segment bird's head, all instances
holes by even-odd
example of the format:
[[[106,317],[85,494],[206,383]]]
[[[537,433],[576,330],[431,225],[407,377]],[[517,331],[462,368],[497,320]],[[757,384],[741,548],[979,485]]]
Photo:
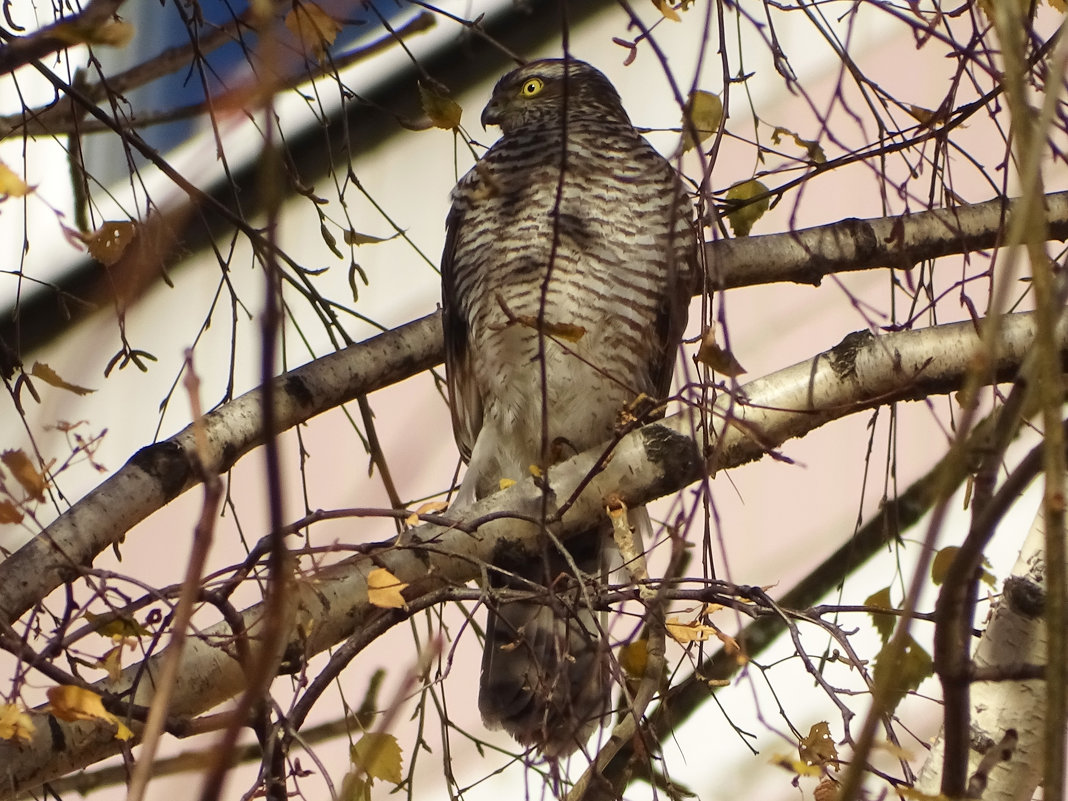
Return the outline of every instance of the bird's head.
[[[560,124],[566,106],[568,118],[573,120],[581,117],[614,118],[629,125],[629,119],[611,82],[599,71],[583,61],[552,59],[534,61],[503,76],[496,85],[491,98],[481,116],[482,126],[499,125],[506,134],[534,125],[549,123]]]

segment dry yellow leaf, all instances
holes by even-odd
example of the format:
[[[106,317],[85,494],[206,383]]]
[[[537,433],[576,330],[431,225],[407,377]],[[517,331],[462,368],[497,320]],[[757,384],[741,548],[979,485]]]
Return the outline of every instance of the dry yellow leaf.
[[[285,27],[298,38],[305,50],[311,52],[316,59],[321,59],[325,54],[325,50],[333,44],[342,26],[314,2],[303,2],[294,6],[284,19]]]
[[[434,126],[446,130],[456,130],[459,126],[462,114],[462,107],[435,87],[420,81],[418,86],[422,108],[427,117]]]
[[[676,22],[681,21],[681,18],[676,10],[672,6],[669,0],[652,0],[654,7],[667,19]]]
[[[127,247],[132,243],[137,233],[137,226],[132,221],[109,221],[102,224],[100,228],[91,234],[83,235],[82,239],[86,245],[91,256],[106,266],[112,266],[120,260]]]
[[[704,641],[718,632],[714,627],[697,622],[699,621],[684,622],[677,618],[668,618],[664,624],[668,635],[681,644]]]
[[[401,592],[410,585],[399,581],[394,575],[384,568],[376,568],[369,573],[367,578],[368,594],[368,600],[372,605],[382,608],[406,608],[406,603]]]
[[[807,764],[798,758],[784,755],[775,755],[769,760],[770,764],[781,767],[800,776],[815,777],[819,777],[823,775],[823,771],[820,767]]]
[[[778,144],[783,137],[788,137],[793,139],[796,145],[804,149],[810,161],[817,164],[822,164],[826,162],[826,156],[821,146],[817,141],[804,139],[794,132],[782,127],[776,127],[773,132],[771,138],[773,143]]]
[[[35,361],[31,369],[30,374],[55,387],[67,390],[75,394],[84,396],[96,391],[67,382],[63,379],[50,367],[46,364]]]
[[[439,501],[425,502],[413,512],[406,520],[410,525],[415,525],[419,524],[421,515],[438,513],[445,510],[449,506],[445,502]]]
[[[31,741],[36,728],[28,713],[12,703],[2,703],[0,707],[0,740],[14,740]]]
[[[114,682],[118,680],[121,676],[122,670],[122,650],[123,646],[120,644],[108,651],[94,666],[107,671],[110,680]]]
[[[747,372],[738,361],[732,352],[719,345],[716,341],[714,329],[710,327],[704,334],[696,357],[698,362],[706,365],[716,372],[729,377],[736,377]]]
[[[88,689],[71,685],[61,685],[47,689],[51,713],[59,719],[68,721],[89,720],[103,720],[116,726],[115,738],[123,741],[131,739],[133,735],[132,731],[115,716],[104,708],[101,697]]]
[[[799,758],[807,764],[823,767],[830,765],[837,770],[838,764],[838,753],[827,722],[822,721],[812,725],[807,736],[799,742]]]
[[[367,733],[350,748],[350,761],[370,779],[381,779],[397,785],[402,781],[402,751],[395,736],[383,733]]]
[[[21,449],[2,452],[0,459],[23,489],[36,501],[41,502],[45,500],[44,492],[48,483],[44,476],[36,469],[30,460]]]
[[[18,197],[24,196],[33,190],[29,185],[28,185],[12,170],[2,162],[0,162],[0,198],[11,196]]]

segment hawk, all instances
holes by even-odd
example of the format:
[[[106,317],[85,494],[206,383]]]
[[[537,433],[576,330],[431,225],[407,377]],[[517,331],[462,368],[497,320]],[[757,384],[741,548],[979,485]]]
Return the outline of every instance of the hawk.
[[[674,169],[634,128],[614,87],[602,73],[580,60],[535,60],[501,77],[481,118],[483,125],[500,125],[502,136],[454,188],[442,263],[445,360],[455,438],[468,467],[453,508],[459,508],[498,490],[502,479],[517,480],[612,438],[621,413],[643,396],[661,400],[667,395],[693,282],[696,243],[690,202]],[[526,556],[506,540],[498,544],[489,571],[491,586],[540,591],[545,600],[489,602],[478,708],[489,727],[506,729],[517,741],[551,757],[566,755],[584,743],[610,709],[609,655],[593,611],[583,605],[573,564],[584,573],[599,573],[608,525],[568,538],[566,555],[547,537],[541,557]],[[644,508],[630,520],[650,529]]]

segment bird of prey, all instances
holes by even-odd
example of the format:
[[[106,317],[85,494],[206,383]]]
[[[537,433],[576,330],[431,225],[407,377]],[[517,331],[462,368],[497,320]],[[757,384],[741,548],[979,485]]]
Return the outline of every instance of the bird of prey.
[[[442,263],[445,361],[455,437],[468,468],[453,506],[459,508],[499,490],[501,479],[519,480],[613,437],[622,413],[642,397],[661,400],[667,396],[693,283],[696,245],[691,204],[673,167],[634,128],[614,87],[602,73],[582,61],[563,59],[534,61],[501,77],[481,118],[483,125],[500,125],[502,136],[454,188]],[[484,722],[553,758],[580,748],[610,709],[609,651],[596,617],[575,588],[588,574],[600,572],[608,524],[567,539],[565,554],[553,538],[544,536],[541,556],[529,556],[503,537],[488,569],[491,586],[542,592],[537,599],[497,603],[490,591],[479,703]],[[648,516],[641,507],[630,521],[649,530]]]

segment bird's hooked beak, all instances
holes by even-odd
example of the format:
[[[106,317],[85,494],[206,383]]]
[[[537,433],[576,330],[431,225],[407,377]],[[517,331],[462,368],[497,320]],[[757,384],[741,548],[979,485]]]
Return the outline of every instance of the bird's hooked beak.
[[[494,96],[489,101],[483,111],[481,117],[481,123],[484,130],[491,125],[500,125],[503,111],[502,104],[498,97]]]

